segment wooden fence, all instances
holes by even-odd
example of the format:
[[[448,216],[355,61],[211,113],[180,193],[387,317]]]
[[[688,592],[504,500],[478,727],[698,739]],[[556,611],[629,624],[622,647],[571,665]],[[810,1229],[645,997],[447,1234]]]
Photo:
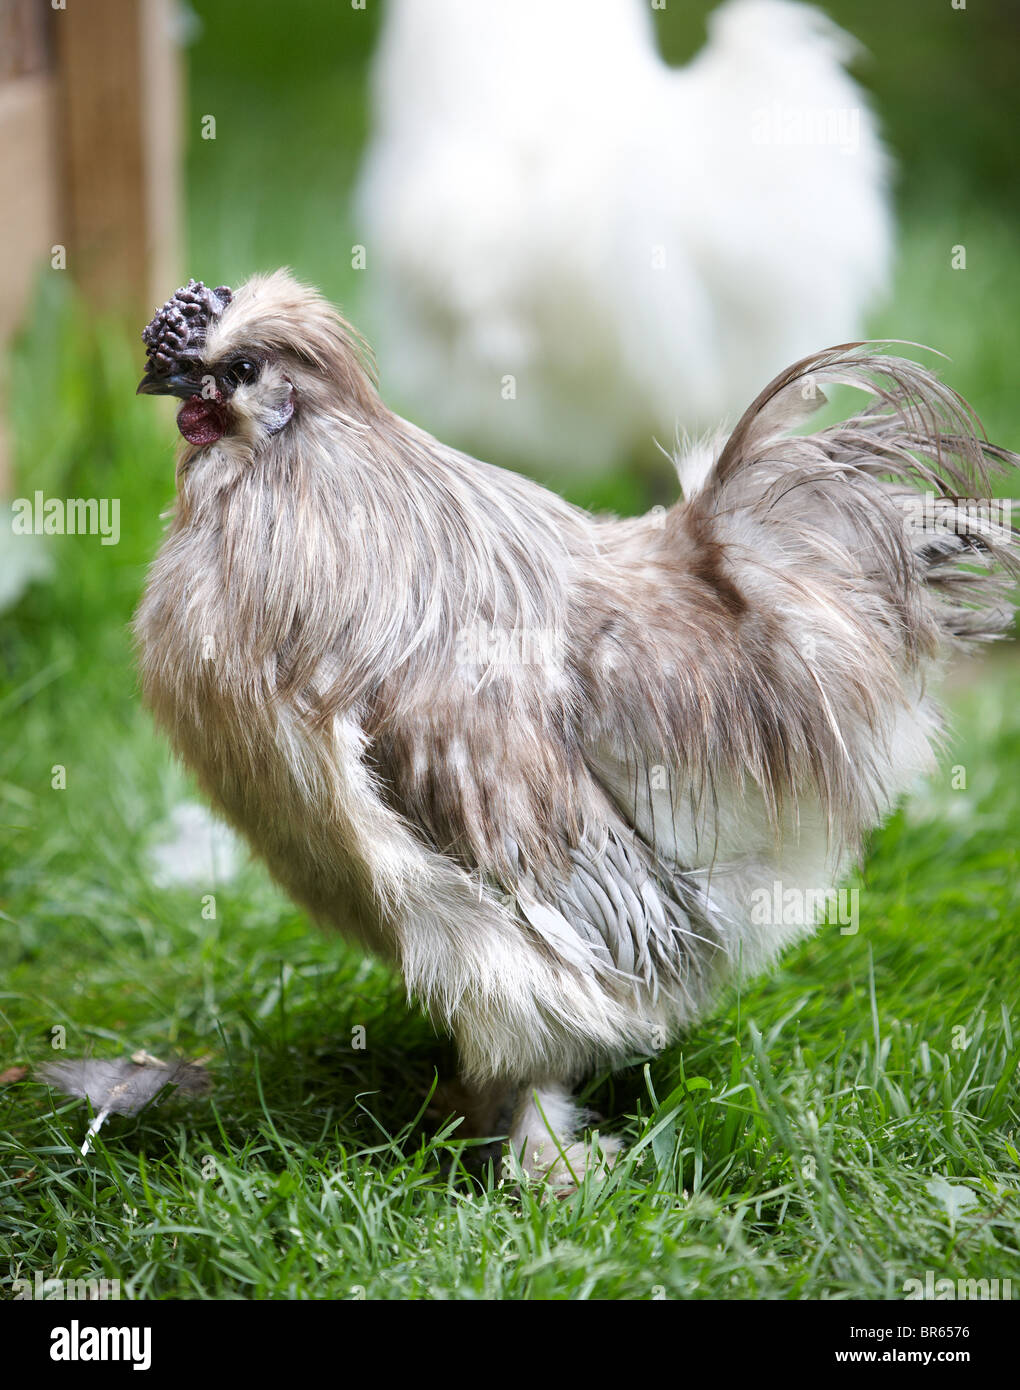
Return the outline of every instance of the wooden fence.
[[[0,356],[5,357],[10,340],[25,312],[38,269],[69,274],[89,300],[104,311],[148,315],[177,271],[180,241],[181,66],[176,38],[175,0],[0,0]],[[0,497],[7,491],[6,412],[0,375]]]

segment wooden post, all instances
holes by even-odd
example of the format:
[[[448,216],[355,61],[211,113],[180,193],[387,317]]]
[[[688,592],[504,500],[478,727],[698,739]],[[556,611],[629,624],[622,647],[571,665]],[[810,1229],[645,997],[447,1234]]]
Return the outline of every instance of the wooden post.
[[[180,236],[181,70],[175,27],[175,0],[0,0],[0,229],[0,499],[9,491],[9,469],[5,435],[3,355],[27,307],[37,269],[50,266],[54,246],[66,248],[66,272],[101,312],[130,314],[133,324],[144,322],[178,282]]]
[[[89,299],[102,310],[147,314],[172,288],[179,252],[180,67],[175,37],[173,0],[89,0],[86,5],[69,0],[66,9],[55,9],[52,23],[58,87],[57,137],[62,157],[62,212],[66,238],[68,270]]]
[[[0,203],[0,244],[3,248],[3,274],[0,278],[0,342],[7,341],[25,309],[31,291],[33,275],[44,257],[48,259],[57,227],[57,189],[53,163],[54,95],[51,81],[43,72],[0,83],[0,149],[4,150],[3,179],[6,192]]]
[[[0,0],[0,178],[5,192],[0,200],[0,247],[4,248],[0,273],[0,352],[1,356],[26,310],[37,268],[56,239],[58,194],[54,147],[54,85],[50,72],[44,12],[34,0]],[[10,477],[9,452],[3,406],[4,372],[0,371],[0,500],[8,494]]]

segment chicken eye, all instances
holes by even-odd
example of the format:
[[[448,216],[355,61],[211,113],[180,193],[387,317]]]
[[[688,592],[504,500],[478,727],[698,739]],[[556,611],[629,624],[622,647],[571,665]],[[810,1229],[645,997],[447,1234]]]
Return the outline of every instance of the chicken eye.
[[[234,388],[242,384],[250,384],[257,380],[260,370],[259,364],[249,359],[239,358],[229,363],[221,375],[221,384]]]

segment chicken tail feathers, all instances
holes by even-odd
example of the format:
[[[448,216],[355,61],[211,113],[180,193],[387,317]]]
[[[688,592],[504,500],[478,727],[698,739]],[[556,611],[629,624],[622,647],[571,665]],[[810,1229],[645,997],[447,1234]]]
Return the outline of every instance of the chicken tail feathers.
[[[1011,524],[1011,499],[993,496],[993,480],[1018,469],[1019,456],[990,442],[970,405],[924,365],[884,352],[885,344],[847,343],[800,360],[769,383],[742,416],[709,469],[699,468],[701,482],[691,502],[704,515],[720,521],[732,514],[747,511],[768,528],[780,527],[824,563],[826,555],[851,557],[866,582],[897,606],[907,649],[931,651],[933,636],[964,644],[1001,635],[1013,622],[1007,594],[1020,570],[1018,533]],[[858,413],[812,434],[794,433],[826,403],[827,386],[846,386],[867,392],[868,399]],[[678,459],[678,471],[689,480],[693,469]]]

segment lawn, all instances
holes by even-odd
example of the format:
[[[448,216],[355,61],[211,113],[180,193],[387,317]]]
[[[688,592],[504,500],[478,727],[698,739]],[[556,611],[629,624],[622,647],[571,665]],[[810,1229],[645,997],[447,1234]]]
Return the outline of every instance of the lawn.
[[[956,675],[947,689],[955,734],[939,771],[874,838],[859,876],[859,931],[827,927],[772,974],[727,997],[684,1043],[587,1088],[600,1123],[630,1145],[607,1181],[559,1202],[494,1176],[454,1127],[426,1112],[434,1081],[451,1077],[452,1049],[404,999],[399,980],[340,941],[317,933],[253,862],[228,881],[165,889],[153,882],[148,849],[177,803],[195,794],[139,703],[128,626],[173,491],[173,419],[132,394],[142,365],[139,343],[116,327],[84,322],[57,274],[47,277],[17,354],[12,385],[20,492],[121,498],[121,543],[69,537],[51,547],[55,573],[0,619],[0,1290],[16,1277],[117,1278],[129,1297],[415,1299],[902,1298],[907,1279],[1011,1279],[1020,1290],[1018,908],[1020,718],[1017,650],[1004,646]],[[339,297],[357,299],[344,250],[343,200],[365,124],[360,91],[371,25],[334,60],[350,78],[337,105],[323,56],[262,71],[242,45],[221,88],[213,60],[233,10],[224,2],[194,52],[192,112],[221,111],[217,149],[190,151],[192,272],[215,284],[283,259]],[[897,292],[873,325],[877,334],[926,341],[950,354],[944,375],[973,401],[993,438],[1020,447],[1014,370],[1020,351],[1020,301],[1010,209],[992,195],[996,152],[985,148],[985,166],[947,176],[953,197],[927,196],[915,170],[907,176]],[[3,1082],[5,1068],[34,1068],[57,1055],[121,1056],[139,1050],[210,1057],[212,1095],[109,1121],[86,1161],[78,1157],[88,1112],[31,1079]],[[288,203],[247,220],[227,216],[263,165],[277,170],[291,127],[252,105],[252,90],[274,76],[292,95],[307,140],[280,176]],[[230,113],[248,118],[230,161]],[[967,244],[968,270],[950,269],[951,246]]]

